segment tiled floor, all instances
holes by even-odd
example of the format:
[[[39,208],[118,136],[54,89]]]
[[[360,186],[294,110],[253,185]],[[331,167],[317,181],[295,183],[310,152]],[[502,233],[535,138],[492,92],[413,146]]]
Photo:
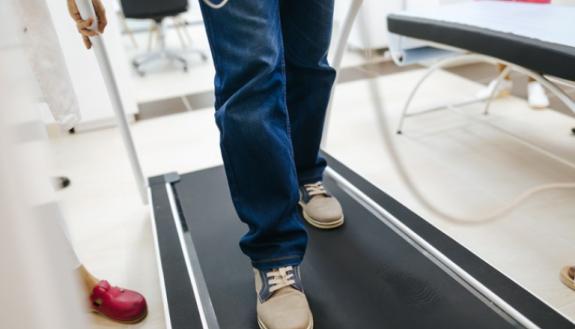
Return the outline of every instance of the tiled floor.
[[[569,317],[575,320],[575,293],[563,287],[558,280],[558,272],[561,266],[575,261],[575,207],[572,202],[575,191],[551,191],[532,198],[501,221],[477,226],[455,225],[439,218],[414,199],[399,178],[382,143],[366,82],[358,81],[340,85],[336,91],[335,105],[329,132],[327,150],[373,182],[399,199],[445,232]],[[150,318],[134,328],[164,328],[161,302],[147,206],[141,205],[118,133],[114,128],[53,139],[52,145],[56,160],[54,173],[67,175],[73,180],[72,186],[60,194],[76,247],[85,264],[95,273],[112,281],[144,292],[150,303]],[[508,200],[527,187],[545,182],[575,180],[575,170],[541,155],[497,130],[449,111],[444,111],[408,119],[404,135],[393,137],[406,163],[406,168],[436,206],[464,216],[483,212]],[[145,172],[147,176],[173,171],[186,172],[219,164],[218,134],[213,119],[213,109],[206,109],[152,119],[133,124],[133,132]],[[492,116],[479,118],[554,151],[575,163],[575,138],[569,134],[575,120],[552,111],[531,111],[521,99],[511,97],[494,102]],[[446,100],[452,100],[474,95],[480,85],[449,73],[440,72],[429,81],[414,104],[415,108]],[[378,79],[388,114],[389,123],[394,125],[409,90],[422,71],[416,70],[386,76]],[[122,327],[94,315],[93,328]],[[475,115],[481,112],[481,106],[468,106],[463,112]]]

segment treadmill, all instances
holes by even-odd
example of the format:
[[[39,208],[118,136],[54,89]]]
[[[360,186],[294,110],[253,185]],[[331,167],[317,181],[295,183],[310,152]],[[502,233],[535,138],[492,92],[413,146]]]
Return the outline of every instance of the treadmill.
[[[561,329],[575,327],[569,320],[387,194],[329,155],[322,152],[329,165],[325,173],[324,184],[342,204],[347,221],[341,228],[327,231],[308,227],[309,241],[307,253],[301,268],[304,286],[314,315],[315,329],[443,328],[472,329],[543,328]],[[145,203],[150,201],[153,233],[167,329],[257,329],[255,291],[251,264],[238,248],[238,241],[248,228],[238,219],[229,194],[223,167],[216,167],[185,174],[172,173],[144,179],[105,46],[100,36],[92,38],[96,57],[104,77],[138,188]],[[335,68],[339,68],[348,37],[363,0],[352,0],[341,30],[332,62]],[[83,17],[95,17],[90,0],[76,0]]]
[[[326,153],[322,152],[328,163],[324,179],[325,186],[342,204],[346,219],[344,226],[334,230],[321,230],[308,225],[309,241],[307,252],[301,267],[303,282],[313,315],[315,329],[455,328],[463,329],[548,328],[552,329],[575,328],[575,325],[552,308],[396,200]],[[148,182],[156,247],[167,329],[257,329],[255,288],[251,263],[241,252],[237,242],[248,229],[238,218],[231,200],[223,167],[219,166],[186,174],[172,173],[150,178]],[[352,0],[336,46],[333,66],[339,68],[350,31],[363,0]]]
[[[329,191],[341,202],[347,219],[343,227],[333,230],[320,230],[308,225],[309,245],[301,270],[305,288],[315,320],[315,329],[442,328],[492,329],[497,328],[575,328],[573,324],[546,304],[394,199],[329,155],[322,153],[329,165],[324,182]],[[223,167],[219,166],[186,174],[169,173],[149,179],[153,224],[167,328],[178,329],[257,329],[256,310],[256,297],[251,263],[238,247],[238,241],[247,229],[237,216],[230,197]]]

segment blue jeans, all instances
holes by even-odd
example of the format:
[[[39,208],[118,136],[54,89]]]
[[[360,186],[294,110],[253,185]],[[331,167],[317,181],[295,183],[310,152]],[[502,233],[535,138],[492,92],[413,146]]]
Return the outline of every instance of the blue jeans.
[[[220,145],[232,200],[240,219],[249,226],[249,230],[240,240],[240,248],[251,260],[254,267],[263,270],[301,263],[307,244],[307,235],[298,211],[299,185],[321,180],[326,164],[325,160],[318,155],[326,110],[336,73],[326,60],[331,36],[333,14],[333,0],[231,0],[223,9],[214,10],[200,2],[216,71],[215,82],[215,119],[220,132]]]

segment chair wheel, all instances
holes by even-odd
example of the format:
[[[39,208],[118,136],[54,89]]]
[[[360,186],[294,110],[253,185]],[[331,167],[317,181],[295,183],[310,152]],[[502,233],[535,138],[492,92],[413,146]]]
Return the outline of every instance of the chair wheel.
[[[575,128],[572,128],[571,131],[574,136],[575,134]]]

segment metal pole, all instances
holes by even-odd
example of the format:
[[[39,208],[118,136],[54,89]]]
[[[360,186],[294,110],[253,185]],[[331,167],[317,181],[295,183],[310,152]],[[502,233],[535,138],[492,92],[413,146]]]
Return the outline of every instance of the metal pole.
[[[499,74],[495,81],[493,88],[490,93],[489,97],[486,102],[484,110],[484,115],[488,115],[490,112],[490,107],[493,101],[497,96],[499,87],[503,81],[507,78],[511,71],[510,66],[506,66],[504,70]]]
[[[113,74],[112,67],[103,41],[101,36],[91,37],[95,54],[102,73],[107,90],[109,95],[126,151],[127,151],[134,177],[142,200],[144,204],[148,204],[147,184],[141,168],[137,153],[130,130],[120,95],[117,83]],[[94,17],[94,21],[93,28],[96,29],[97,23],[94,9],[90,0],[76,0],[78,8],[83,19]]]
[[[332,88],[328,105],[325,117],[321,148],[324,149],[327,141],[327,134],[333,103],[334,92],[339,78],[339,73],[345,49],[347,45],[350,33],[353,25],[364,0],[352,0],[352,2],[344,20],[340,34],[336,46],[332,63],[333,68],[337,71],[336,80]]]
[[[434,73],[438,70],[443,68],[445,65],[467,60],[476,56],[468,54],[464,54],[456,57],[450,57],[442,60],[434,64],[427,69],[425,73],[418,81],[414,87],[411,91],[405,104],[402,111],[396,132],[397,134],[401,134],[404,126],[405,118],[409,116],[408,111],[413,100],[417,92],[425,81]]]

